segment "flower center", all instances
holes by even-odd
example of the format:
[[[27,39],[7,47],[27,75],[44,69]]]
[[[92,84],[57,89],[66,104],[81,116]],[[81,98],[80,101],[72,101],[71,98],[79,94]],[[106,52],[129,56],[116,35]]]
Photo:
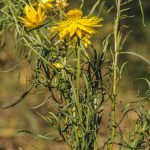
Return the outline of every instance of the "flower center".
[[[83,17],[83,12],[80,10],[76,9],[74,10],[69,10],[67,14],[67,19],[71,20],[74,19],[81,19],[82,15]]]

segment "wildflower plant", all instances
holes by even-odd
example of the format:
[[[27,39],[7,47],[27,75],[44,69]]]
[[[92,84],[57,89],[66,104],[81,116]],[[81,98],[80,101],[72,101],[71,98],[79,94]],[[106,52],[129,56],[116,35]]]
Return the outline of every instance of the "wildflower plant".
[[[49,95],[43,105],[52,101],[57,104],[55,109],[56,111],[49,110],[46,115],[40,114],[45,121],[59,133],[61,139],[72,149],[81,150],[113,149],[115,144],[120,149],[130,149],[134,150],[141,149],[150,148],[150,113],[146,111],[145,106],[149,93],[149,88],[145,97],[141,97],[134,103],[138,105],[140,109],[134,108],[130,102],[130,107],[123,112],[123,116],[120,121],[116,117],[118,90],[118,80],[120,83],[120,79],[125,63],[119,69],[119,62],[118,57],[124,54],[130,54],[143,59],[148,65],[150,64],[149,60],[138,54],[131,52],[126,52],[122,51],[127,35],[123,35],[122,29],[123,25],[121,25],[124,19],[131,18],[125,14],[131,1],[119,0],[115,0],[112,6],[107,12],[115,11],[114,30],[105,37],[100,37],[101,51],[95,49],[92,40],[91,40],[95,35],[100,33],[105,23],[105,18],[92,15],[98,7],[100,8],[99,13],[102,8],[104,1],[97,0],[91,10],[89,14],[85,14],[82,9],[87,3],[83,0],[82,0],[80,8],[69,9],[70,2],[63,0],[35,0],[30,1],[22,0],[17,1],[7,0],[1,0],[2,7],[1,12],[3,13],[1,23],[2,23],[1,30],[4,31],[13,26],[15,27],[15,47],[17,53],[20,45],[25,47],[24,57],[30,62],[32,62],[33,73],[33,77],[28,83],[30,87],[17,102],[5,108],[9,108],[19,103],[26,96],[31,93],[33,89],[42,89],[42,92],[47,91]],[[99,129],[101,126],[104,115],[105,105],[111,101],[110,119],[109,126],[109,134],[104,143],[98,147],[99,137],[102,138],[99,134]],[[121,123],[130,111],[137,112],[138,118],[136,121],[134,130],[130,132],[128,138],[125,138],[123,129],[121,127]],[[107,53],[111,54],[112,58],[107,58]],[[141,11],[143,13],[140,0],[139,2]],[[150,84],[147,79],[143,79],[149,84]],[[93,54],[89,53],[90,50]]]

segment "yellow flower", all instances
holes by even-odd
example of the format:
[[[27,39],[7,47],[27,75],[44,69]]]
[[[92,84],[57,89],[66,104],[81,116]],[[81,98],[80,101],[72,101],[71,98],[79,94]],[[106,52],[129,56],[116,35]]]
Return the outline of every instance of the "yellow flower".
[[[60,9],[67,7],[69,4],[65,1],[67,0],[56,0],[56,2],[55,6]]]
[[[84,43],[86,48],[88,44],[91,44],[89,40],[92,34],[96,33],[96,32],[95,28],[100,27],[103,25],[99,24],[103,19],[102,18],[94,17],[89,17],[87,16],[83,17],[83,12],[81,10],[75,9],[76,10],[71,10],[67,13],[66,18],[64,21],[61,21],[56,24],[57,25],[52,28],[53,29],[49,29],[53,32],[58,32],[60,39],[74,40],[75,38],[79,38],[82,42],[83,40],[83,45]]]
[[[53,8],[52,1],[54,0],[41,0],[39,4],[40,5],[42,9],[47,10],[45,9]]]
[[[37,27],[42,24],[42,23],[46,17],[45,15],[45,11],[43,11],[42,12],[41,7],[39,7],[36,9],[34,8],[32,4],[28,5],[26,5],[24,9],[24,12],[25,16],[23,17],[19,17],[22,21],[25,27],[32,29]]]
[[[61,69],[65,67],[60,63],[55,63],[53,64],[52,65],[52,66],[58,69]]]

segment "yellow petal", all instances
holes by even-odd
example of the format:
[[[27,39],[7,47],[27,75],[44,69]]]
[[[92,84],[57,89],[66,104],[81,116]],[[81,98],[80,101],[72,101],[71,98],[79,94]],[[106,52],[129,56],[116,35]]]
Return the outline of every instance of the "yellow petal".
[[[82,36],[82,31],[79,29],[77,29],[76,32],[77,35],[81,40]]]

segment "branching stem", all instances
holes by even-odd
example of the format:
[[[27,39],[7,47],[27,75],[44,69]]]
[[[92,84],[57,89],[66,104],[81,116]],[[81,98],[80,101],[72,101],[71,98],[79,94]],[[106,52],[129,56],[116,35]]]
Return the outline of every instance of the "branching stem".
[[[118,57],[118,53],[120,46],[120,12],[121,0],[116,0],[117,13],[116,16],[114,28],[114,51],[115,55],[114,53],[113,66],[113,92],[112,107],[111,120],[112,118],[112,126],[111,139],[111,143],[109,149],[110,150],[114,149],[113,148],[113,145],[115,136],[116,128],[116,104],[117,88],[117,69]]]

